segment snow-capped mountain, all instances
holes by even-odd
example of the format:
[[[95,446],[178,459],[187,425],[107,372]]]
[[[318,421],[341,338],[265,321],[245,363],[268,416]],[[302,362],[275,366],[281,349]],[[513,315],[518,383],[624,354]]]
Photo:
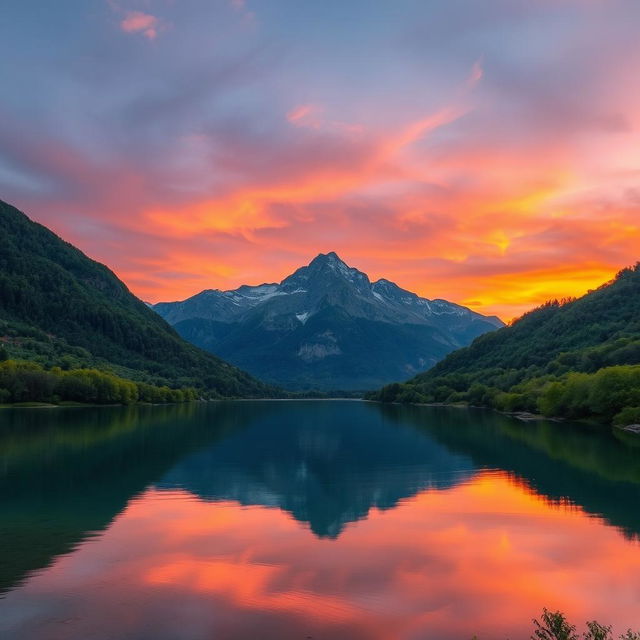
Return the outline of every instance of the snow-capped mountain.
[[[206,290],[182,302],[158,303],[154,307],[183,337],[264,379],[292,388],[347,389],[364,389],[409,376],[430,367],[452,350],[468,344],[479,335],[504,325],[498,318],[484,316],[462,306],[442,300],[430,300],[403,289],[384,278],[372,283],[366,274],[344,263],[335,252],[319,255],[308,265],[300,268],[281,282],[241,287],[231,291]]]

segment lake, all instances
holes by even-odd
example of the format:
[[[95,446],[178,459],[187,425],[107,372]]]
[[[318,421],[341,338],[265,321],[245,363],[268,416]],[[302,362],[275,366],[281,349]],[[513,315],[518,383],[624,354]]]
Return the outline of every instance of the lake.
[[[543,606],[562,609],[579,627],[589,618],[612,624],[617,633],[640,624],[640,437],[595,428],[543,422],[526,423],[488,411],[447,408],[386,406],[356,401],[255,401],[156,407],[8,410],[0,411],[0,637],[4,640],[208,640],[245,639],[276,640],[445,640],[527,638]]]

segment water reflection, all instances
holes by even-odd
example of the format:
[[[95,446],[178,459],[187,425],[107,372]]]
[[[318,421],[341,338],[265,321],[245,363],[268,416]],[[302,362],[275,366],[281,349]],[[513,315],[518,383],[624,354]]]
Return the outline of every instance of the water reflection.
[[[468,456],[453,453],[446,447],[403,424],[391,425],[376,405],[353,402],[340,403],[338,411],[333,403],[290,403],[283,412],[281,406],[256,421],[254,403],[245,403],[234,406],[238,422],[247,426],[242,431],[233,433],[216,445],[187,457],[160,481],[159,486],[167,489],[183,488],[206,500],[234,500],[243,505],[276,506],[290,513],[299,521],[306,523],[317,536],[338,537],[346,524],[366,517],[371,508],[388,509],[395,507],[399,501],[429,487],[448,488],[473,474],[475,467]]]
[[[522,422],[490,411],[431,408],[428,420],[420,407],[403,406],[380,406],[385,416],[396,424],[405,426],[411,424],[428,437],[433,438],[453,452],[468,456],[477,467],[493,468],[505,470],[526,481],[531,488],[552,501],[574,503],[589,513],[602,517],[631,537],[639,537],[640,531],[640,438],[617,430],[612,433],[602,427],[548,422]]]
[[[194,415],[198,409],[188,406],[169,407],[152,407],[51,410],[7,410],[0,412],[0,593],[16,584],[31,570],[46,566],[54,556],[70,551],[85,538],[103,530],[135,494],[145,489],[152,480],[162,475],[182,455],[219,437],[231,427],[219,420],[214,429],[204,429]]]
[[[640,626],[640,548],[631,538],[640,532],[637,511],[640,478],[636,447],[599,432],[556,425],[524,424],[490,413],[395,407],[348,402],[262,402],[203,406],[11,413],[0,415],[1,579],[8,592],[0,602],[0,638],[37,640],[95,638],[169,639],[236,638],[424,639],[528,637],[529,620],[543,605],[561,607],[579,621],[596,616],[623,626]]]

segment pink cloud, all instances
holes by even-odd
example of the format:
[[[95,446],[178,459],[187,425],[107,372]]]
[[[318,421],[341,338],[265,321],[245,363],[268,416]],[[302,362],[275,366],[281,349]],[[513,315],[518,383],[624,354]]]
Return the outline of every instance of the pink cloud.
[[[155,16],[138,11],[128,11],[125,17],[120,24],[122,30],[128,33],[140,33],[147,38],[151,40],[155,39],[158,34],[160,26],[160,20]]]
[[[315,105],[309,104],[304,104],[296,107],[289,111],[286,115],[288,121],[295,126],[302,126],[314,128],[319,128],[321,124],[320,116],[321,109]]]

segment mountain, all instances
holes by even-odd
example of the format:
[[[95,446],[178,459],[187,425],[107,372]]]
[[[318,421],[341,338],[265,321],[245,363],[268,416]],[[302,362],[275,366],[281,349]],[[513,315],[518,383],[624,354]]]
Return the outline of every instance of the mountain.
[[[251,396],[268,394],[271,390],[242,371],[186,342],[155,312],[129,292],[127,288],[107,267],[90,259],[77,249],[5,202],[0,201],[0,349],[11,357],[33,361],[49,367],[56,365],[66,368],[88,366],[106,370],[128,379],[173,387],[195,387],[220,396]]]
[[[539,411],[547,415],[574,418],[594,418],[626,424],[640,421],[640,263],[620,272],[614,280],[578,299],[561,302],[552,301],[526,314],[510,326],[478,338],[469,346],[453,353],[425,373],[420,374],[403,385],[393,384],[368,397],[388,401],[452,402],[463,401],[510,411]]]
[[[182,302],[157,303],[154,308],[164,318],[187,340],[224,358],[263,379],[292,389],[359,390],[375,387],[394,379],[405,378],[435,363],[453,350],[470,342],[474,337],[504,325],[498,318],[485,316],[444,300],[427,300],[384,279],[371,283],[366,274],[345,264],[335,252],[319,255],[308,265],[300,268],[281,282],[251,286],[244,285],[231,291],[206,290]]]

